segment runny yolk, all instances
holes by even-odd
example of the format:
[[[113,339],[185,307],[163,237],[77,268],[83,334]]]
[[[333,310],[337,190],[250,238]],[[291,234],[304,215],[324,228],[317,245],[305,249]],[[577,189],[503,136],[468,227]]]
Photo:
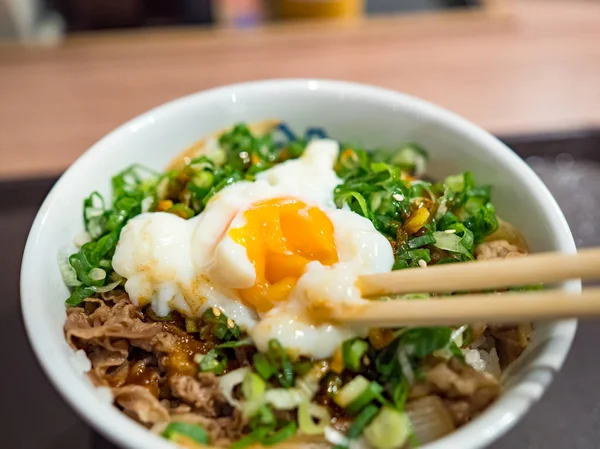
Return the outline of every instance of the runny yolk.
[[[334,226],[323,211],[292,198],[277,198],[258,202],[244,212],[245,224],[241,227],[232,229],[228,232],[232,240],[246,248],[248,258],[255,267],[256,281],[253,287],[238,290],[242,300],[260,312],[269,311],[276,303],[285,301],[309,262],[318,261],[324,265],[331,265],[339,261],[334,238]]]

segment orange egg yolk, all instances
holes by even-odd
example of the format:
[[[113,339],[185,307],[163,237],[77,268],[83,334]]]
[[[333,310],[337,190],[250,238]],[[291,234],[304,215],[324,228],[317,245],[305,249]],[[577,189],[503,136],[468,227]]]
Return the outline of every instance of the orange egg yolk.
[[[278,198],[258,202],[244,212],[245,223],[242,227],[231,229],[228,234],[232,240],[246,248],[248,258],[255,267],[256,281],[252,287],[238,290],[241,299],[260,313],[270,310],[276,303],[285,301],[304,271],[307,264],[312,261],[318,261],[324,265],[331,265],[339,261],[334,238],[334,226],[325,213],[317,207],[309,206],[303,202],[292,198]]]

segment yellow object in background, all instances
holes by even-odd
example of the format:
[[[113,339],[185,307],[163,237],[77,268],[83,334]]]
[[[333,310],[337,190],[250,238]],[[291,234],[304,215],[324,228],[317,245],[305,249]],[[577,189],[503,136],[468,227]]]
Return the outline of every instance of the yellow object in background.
[[[336,18],[355,18],[363,16],[364,4],[364,0],[275,0],[273,2],[280,18],[285,19],[301,19]]]

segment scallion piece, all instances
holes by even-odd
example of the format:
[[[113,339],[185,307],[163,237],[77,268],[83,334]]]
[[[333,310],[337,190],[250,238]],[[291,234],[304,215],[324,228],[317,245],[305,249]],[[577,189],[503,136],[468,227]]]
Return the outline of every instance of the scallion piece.
[[[211,349],[207,354],[203,356],[199,363],[199,367],[201,372],[211,372],[217,375],[221,374],[226,370],[227,366],[227,358],[223,351],[216,349]]]
[[[77,306],[87,298],[93,295],[95,293],[94,289],[82,287],[80,286],[75,289],[66,301],[67,306]]]
[[[334,401],[343,408],[347,407],[362,395],[369,387],[370,383],[365,377],[358,375],[349,382],[342,387],[334,397]]]
[[[269,446],[277,444],[286,440],[292,437],[296,434],[297,430],[297,425],[295,421],[291,421],[285,425],[285,426],[273,433],[263,438],[260,443],[265,446]]]
[[[352,339],[344,341],[342,345],[342,355],[345,368],[351,371],[358,372],[360,371],[363,357],[369,349],[369,344],[365,341],[361,339]]]
[[[243,347],[253,346],[254,344],[252,340],[248,339],[243,339],[245,340],[231,341],[218,345],[217,348],[222,349],[227,349],[225,348],[233,349]]]
[[[392,408],[384,406],[373,420],[364,430],[364,435],[371,445],[377,449],[399,449],[404,446],[411,432],[409,420],[406,413],[400,411]]]
[[[230,449],[244,449],[249,446],[257,442],[257,441],[254,435],[250,434],[233,443],[229,448]]]
[[[244,396],[247,401],[256,401],[260,400],[264,396],[266,389],[266,384],[264,380],[258,375],[250,371],[245,374],[242,384],[242,392]]]
[[[322,435],[325,429],[329,424],[331,420],[331,414],[327,408],[304,400],[298,407],[298,422],[301,432],[306,435]],[[313,419],[318,419],[316,424]]]
[[[170,422],[162,434],[162,436],[177,443],[179,435],[190,439],[197,443],[204,445],[208,445],[210,441],[209,436],[203,428],[197,425],[181,422]]]
[[[377,414],[379,410],[379,407],[374,405],[369,405],[361,411],[352,424],[349,430],[346,435],[348,439],[355,439],[359,437],[363,432],[366,427],[373,419]]]
[[[346,407],[346,411],[352,414],[356,414],[366,406],[375,400],[379,400],[380,402],[384,402],[382,395],[383,387],[376,382],[370,382],[369,386],[354,400]]]
[[[182,203],[179,203],[175,204],[167,210],[167,212],[178,216],[186,220],[193,217],[195,213],[194,212],[191,208],[186,205]]]
[[[258,373],[264,380],[268,380],[275,374],[277,370],[267,359],[264,354],[260,353],[256,353],[253,358],[254,367]]]
[[[291,388],[294,384],[294,376],[293,367],[284,349],[279,341],[275,339],[270,339],[268,346],[268,356],[272,363],[276,365],[278,369],[276,375],[281,385],[285,388]]]
[[[193,319],[185,317],[185,324],[186,332],[189,333],[194,333],[198,331],[196,321]]]

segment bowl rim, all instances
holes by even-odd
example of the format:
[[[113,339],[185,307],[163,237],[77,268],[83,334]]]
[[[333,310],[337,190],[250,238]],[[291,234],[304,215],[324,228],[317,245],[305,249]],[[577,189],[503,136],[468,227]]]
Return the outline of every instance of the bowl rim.
[[[553,231],[562,252],[576,253],[574,240],[565,218],[555,199],[534,171],[508,147],[485,130],[452,112],[424,100],[399,92],[365,84],[334,80],[290,78],[255,81],[233,84],[193,93],[168,102],[143,113],[121,125],[103,137],[82,154],[62,175],[45,198],[33,222],[26,244],[22,261],[20,285],[22,314],[29,341],[44,372],[64,400],[90,425],[116,444],[130,448],[145,447],[157,449],[173,448],[172,444],[153,434],[109,403],[100,401],[81,375],[54,362],[51,354],[46,353],[40,348],[48,332],[35,326],[32,317],[37,313],[29,300],[35,293],[31,281],[37,274],[29,269],[35,256],[36,243],[43,231],[48,214],[61,191],[68,187],[71,177],[86,161],[112,142],[155,121],[155,117],[171,113],[171,111],[204,101],[211,97],[246,90],[265,89],[272,93],[277,90],[296,91],[318,90],[342,95],[348,92],[370,98],[374,101],[407,105],[424,116],[433,117],[455,130],[468,136],[488,151],[509,159],[526,184],[535,191],[536,200],[543,204],[546,213],[553,216]],[[478,418],[444,438],[424,446],[428,449],[451,449],[459,444],[466,449],[481,448],[507,432],[539,398],[563,363],[567,355],[576,331],[576,320],[563,320],[552,324],[551,339],[541,353],[551,355],[542,368],[549,368],[549,375],[541,376],[532,375],[519,382]],[[567,282],[563,288],[575,292],[582,290],[580,281]],[[519,390],[530,392],[519,397]],[[531,365],[538,367],[535,360]]]

